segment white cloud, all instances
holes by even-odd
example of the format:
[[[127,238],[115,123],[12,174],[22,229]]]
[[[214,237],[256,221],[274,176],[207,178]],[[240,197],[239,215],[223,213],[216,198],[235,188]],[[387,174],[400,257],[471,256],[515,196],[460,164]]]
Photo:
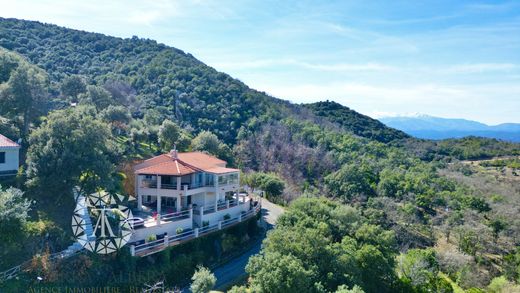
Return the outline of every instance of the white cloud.
[[[247,61],[219,62],[212,63],[212,65],[221,70],[231,70],[254,69],[275,67],[283,65],[286,66],[293,66],[306,69],[321,71],[343,72],[358,71],[371,71],[380,72],[395,71],[399,69],[397,67],[376,63],[361,63],[359,64],[343,63],[323,64],[300,61],[292,59],[257,59],[259,60]]]
[[[508,63],[477,63],[475,64],[462,64],[450,66],[445,69],[446,72],[451,73],[480,73],[496,71],[511,71],[520,68],[520,66],[516,64]]]

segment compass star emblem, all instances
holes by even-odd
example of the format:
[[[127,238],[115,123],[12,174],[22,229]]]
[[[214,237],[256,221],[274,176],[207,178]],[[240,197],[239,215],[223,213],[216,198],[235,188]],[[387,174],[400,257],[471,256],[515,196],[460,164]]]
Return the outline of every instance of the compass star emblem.
[[[85,248],[90,251],[101,254],[109,254],[123,247],[130,240],[133,231],[128,219],[132,219],[132,213],[130,209],[122,204],[124,197],[120,195],[113,195],[104,191],[100,191],[86,196],[79,194],[76,190],[76,205],[72,219],[72,227],[73,233],[77,241]]]

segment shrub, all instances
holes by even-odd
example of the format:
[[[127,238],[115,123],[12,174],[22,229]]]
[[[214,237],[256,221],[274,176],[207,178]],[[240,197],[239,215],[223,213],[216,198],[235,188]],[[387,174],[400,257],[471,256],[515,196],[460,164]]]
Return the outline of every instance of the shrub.
[[[225,220],[229,220],[231,217],[232,216],[228,213],[224,215],[223,218]]]
[[[209,221],[203,221],[202,224],[203,227],[209,226]]]
[[[176,234],[180,234],[183,233],[184,229],[180,227],[176,229]]]
[[[190,288],[193,293],[206,293],[210,291],[215,285],[216,281],[216,277],[206,268],[201,266],[199,266],[197,270],[193,275],[191,279],[192,281]]]
[[[157,238],[155,234],[151,234],[153,235],[149,235],[146,239],[147,242],[151,242],[157,240]]]

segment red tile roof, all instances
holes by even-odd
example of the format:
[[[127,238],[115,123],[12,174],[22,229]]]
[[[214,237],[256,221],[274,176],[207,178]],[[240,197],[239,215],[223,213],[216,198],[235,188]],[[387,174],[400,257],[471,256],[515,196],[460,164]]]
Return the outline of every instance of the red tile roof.
[[[238,172],[238,169],[226,168],[226,162],[210,155],[200,152],[187,152],[185,153],[178,153],[176,157],[172,153],[160,155],[147,160],[135,166],[134,169],[136,174],[156,174],[180,176],[194,173],[198,171],[203,171],[216,174],[220,174],[234,172]]]
[[[20,146],[20,145],[6,137],[0,134],[0,148],[19,148]]]

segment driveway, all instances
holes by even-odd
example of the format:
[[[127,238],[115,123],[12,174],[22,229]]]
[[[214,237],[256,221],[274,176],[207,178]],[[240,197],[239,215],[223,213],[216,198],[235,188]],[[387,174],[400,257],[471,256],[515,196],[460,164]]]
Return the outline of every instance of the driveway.
[[[258,241],[252,248],[236,258],[214,269],[213,272],[217,280],[215,288],[220,289],[226,288],[227,286],[246,274],[245,269],[246,266],[250,257],[260,252],[262,241]],[[266,229],[272,229],[276,223],[277,218],[285,211],[282,207],[272,203],[263,198],[262,199],[262,218]]]

